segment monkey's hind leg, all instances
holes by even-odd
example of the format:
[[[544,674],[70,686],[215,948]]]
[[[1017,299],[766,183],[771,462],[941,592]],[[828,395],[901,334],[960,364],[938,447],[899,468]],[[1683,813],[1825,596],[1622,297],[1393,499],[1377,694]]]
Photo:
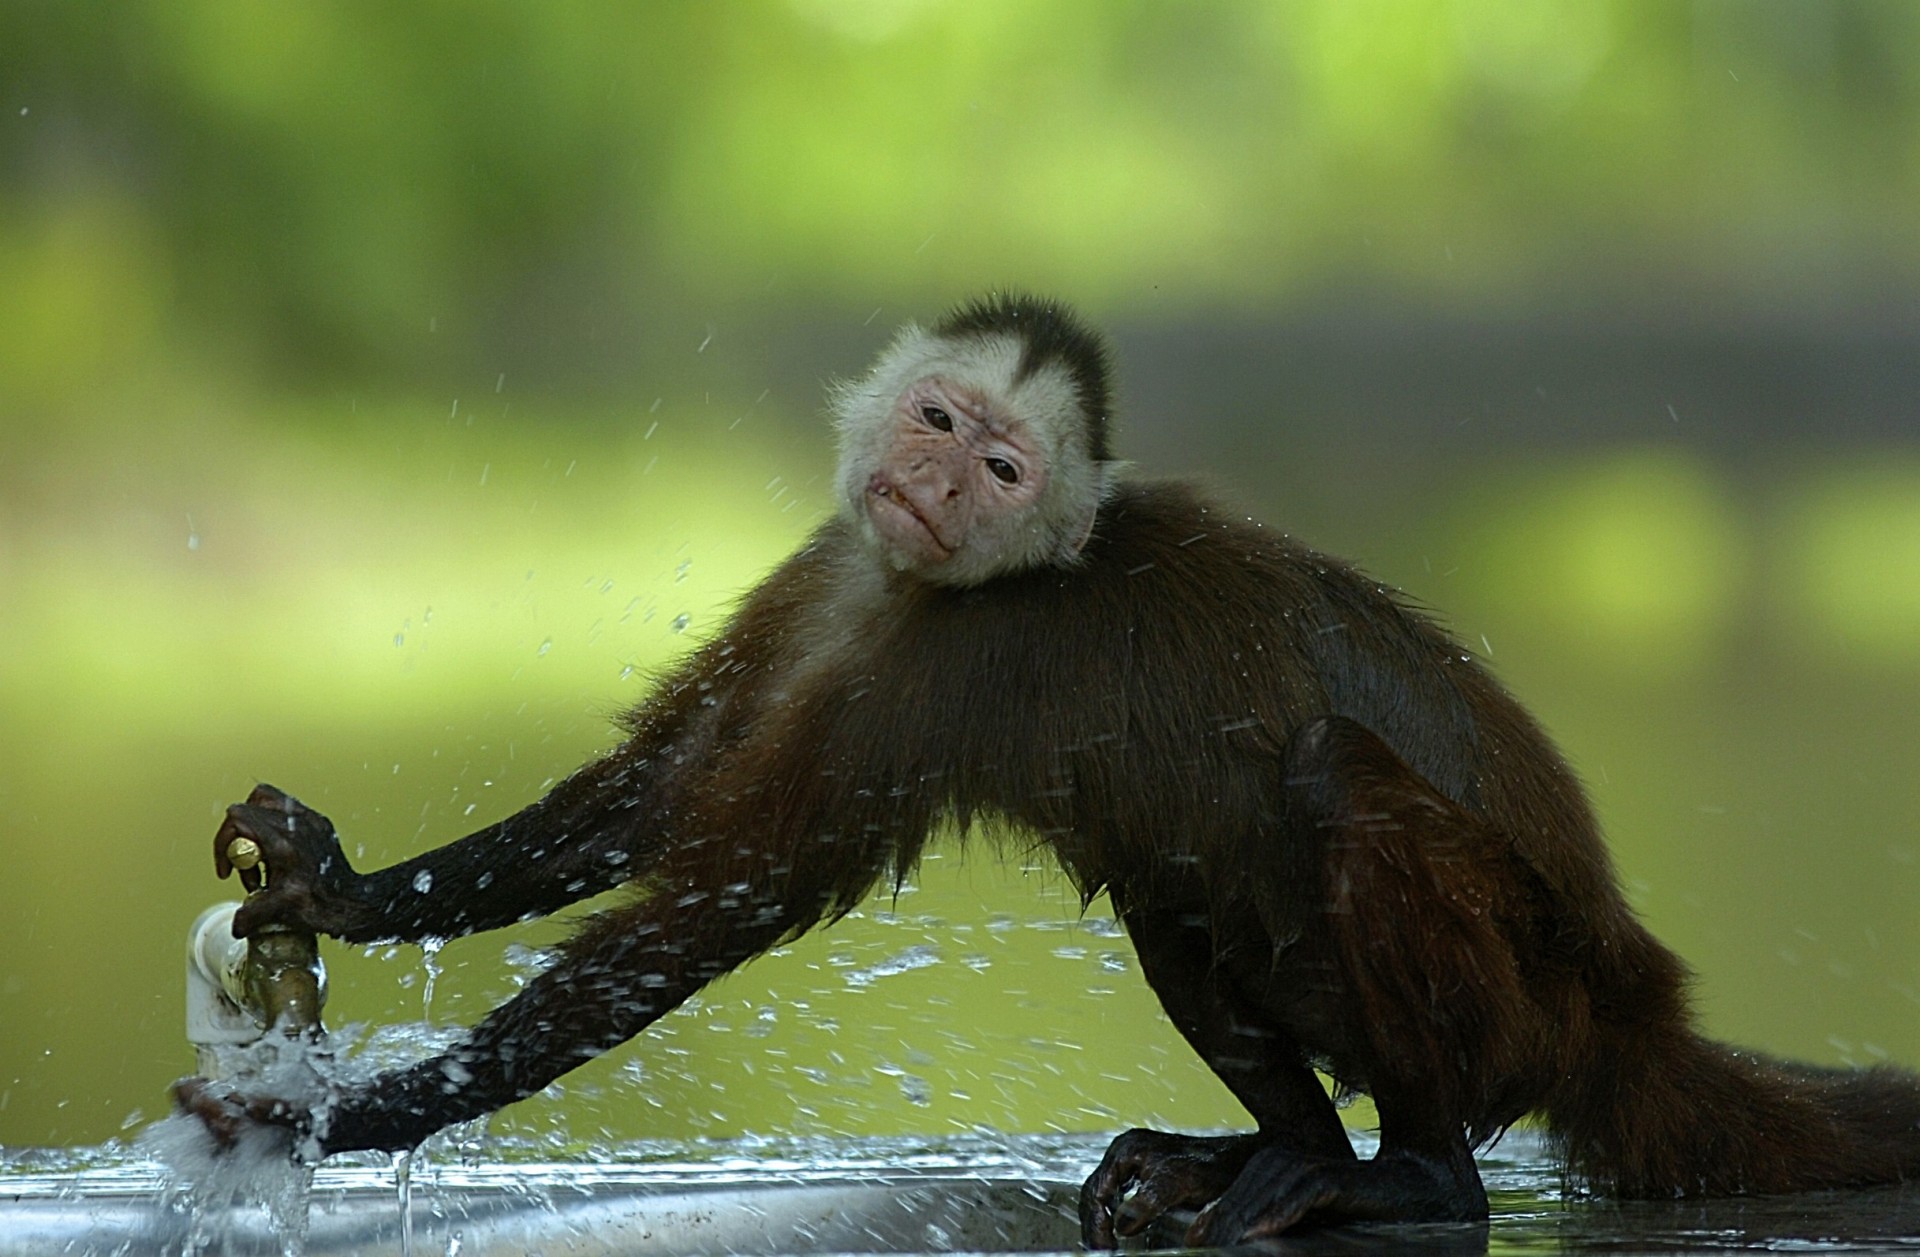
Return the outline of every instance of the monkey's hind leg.
[[[1297,1027],[1303,1040],[1328,1050],[1339,1075],[1362,1083],[1375,1100],[1380,1119],[1380,1148],[1370,1162],[1301,1156],[1284,1146],[1263,1146],[1195,1225],[1190,1243],[1224,1243],[1279,1234],[1303,1222],[1485,1220],[1489,1209],[1468,1142],[1491,1134],[1524,1112],[1539,1068],[1546,1018],[1530,997],[1508,931],[1524,927],[1534,901],[1532,881],[1502,836],[1433,788],[1373,733],[1348,719],[1324,718],[1303,726],[1288,743],[1279,867],[1267,856],[1276,885],[1255,888],[1256,906],[1274,940],[1294,939],[1323,966],[1333,989],[1325,1022]]]
[[[1143,973],[1175,1026],[1260,1126],[1258,1133],[1207,1137],[1135,1128],[1118,1136],[1081,1190],[1082,1239],[1093,1249],[1113,1249],[1118,1239],[1139,1234],[1163,1214],[1208,1205],[1236,1180],[1258,1148],[1275,1143],[1322,1159],[1352,1161],[1355,1157],[1336,1110],[1292,1036],[1242,1001],[1215,967],[1213,933],[1185,912],[1137,908],[1124,886],[1112,890],[1115,908],[1133,940]]]

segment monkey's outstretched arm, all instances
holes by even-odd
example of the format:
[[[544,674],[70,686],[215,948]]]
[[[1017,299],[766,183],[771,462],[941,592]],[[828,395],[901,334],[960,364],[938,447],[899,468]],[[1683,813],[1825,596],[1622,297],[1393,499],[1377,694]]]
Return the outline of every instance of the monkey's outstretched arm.
[[[259,785],[245,803],[233,805],[214,839],[215,870],[223,877],[236,870],[251,895],[235,916],[235,934],[243,938],[270,922],[327,934],[349,942],[400,941],[456,937],[543,915],[646,874],[658,856],[673,810],[677,783],[692,766],[705,763],[725,731],[729,701],[755,671],[753,641],[731,633],[702,650],[631,718],[628,742],[555,786],[549,794],[514,815],[463,838],[386,868],[363,874],[350,867],[329,819],[272,786]],[[234,842],[245,838],[257,847],[263,868],[236,866]]]
[[[219,1095],[203,1084],[181,1099],[217,1132],[252,1120],[312,1132],[323,1154],[360,1149],[398,1150],[411,1147],[446,1125],[485,1114],[532,1094],[563,1074],[642,1031],[715,978],[822,919],[852,880],[871,882],[887,861],[884,845],[848,843],[832,862],[794,868],[765,833],[742,838],[734,827],[712,828],[710,815],[688,821],[688,833],[677,836],[652,875],[647,898],[597,916],[564,945],[560,959],[443,1054],[343,1091],[315,1112],[267,1098]]]
[[[348,864],[329,819],[269,785],[258,785],[245,803],[232,806],[216,837],[216,861],[226,873],[234,840],[249,839],[260,849],[268,877],[235,914],[235,933],[243,938],[270,922],[327,934],[349,942],[400,941],[455,937],[542,915],[634,877],[637,832],[654,810],[657,783],[609,759],[585,769],[521,812],[464,838],[385,869],[361,875]]]
[[[690,911],[661,896],[640,908],[604,918],[570,941],[562,959],[474,1027],[464,1040],[440,1056],[375,1078],[365,1086],[342,1094],[320,1121],[320,1146],[326,1154],[357,1149],[403,1150],[414,1146],[446,1125],[480,1116],[535,1093],[561,1075],[639,1033],[713,979],[773,945],[795,925],[785,911],[735,911],[710,903]]]
[[[269,1094],[237,1092],[196,1077],[175,1085],[176,1104],[203,1120],[222,1145],[231,1146],[245,1125],[285,1126],[316,1140],[320,1156],[362,1149],[397,1151],[412,1148],[446,1125],[480,1116],[535,1093],[564,1073],[637,1034],[719,975],[766,949],[801,922],[774,905],[742,914],[712,902],[693,910],[674,900],[659,896],[640,907],[605,917],[571,940],[562,959],[476,1026],[447,1052],[336,1092],[316,1109]]]

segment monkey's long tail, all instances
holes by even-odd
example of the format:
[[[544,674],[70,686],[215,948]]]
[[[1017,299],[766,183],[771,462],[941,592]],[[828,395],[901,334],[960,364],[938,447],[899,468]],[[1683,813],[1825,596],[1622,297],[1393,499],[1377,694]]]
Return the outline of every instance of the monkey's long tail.
[[[1617,1042],[1548,1108],[1549,1125],[1572,1170],[1603,1194],[1644,1198],[1786,1192],[1891,1183],[1920,1176],[1920,1076],[1892,1067],[1828,1069],[1781,1061],[1701,1038],[1683,1025]]]

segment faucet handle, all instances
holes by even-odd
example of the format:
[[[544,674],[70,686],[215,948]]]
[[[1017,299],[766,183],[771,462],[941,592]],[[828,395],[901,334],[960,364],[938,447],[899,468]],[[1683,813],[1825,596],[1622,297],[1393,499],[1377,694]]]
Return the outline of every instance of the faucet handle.
[[[262,852],[257,842],[250,838],[242,836],[232,839],[226,850],[226,855],[232,867],[238,870],[245,870],[254,868],[261,862]]]

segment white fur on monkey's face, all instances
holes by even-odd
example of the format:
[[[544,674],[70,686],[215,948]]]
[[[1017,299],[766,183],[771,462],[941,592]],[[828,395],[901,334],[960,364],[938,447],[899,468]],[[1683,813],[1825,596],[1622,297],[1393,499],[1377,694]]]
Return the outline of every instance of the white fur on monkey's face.
[[[902,329],[865,380],[835,385],[830,399],[841,442],[838,486],[842,512],[869,546],[892,567],[940,584],[971,585],[1029,567],[1075,562],[1108,486],[1108,469],[1087,456],[1088,424],[1068,373],[1051,363],[1015,383],[1023,348],[1015,337],[990,333],[939,338],[911,324]]]

